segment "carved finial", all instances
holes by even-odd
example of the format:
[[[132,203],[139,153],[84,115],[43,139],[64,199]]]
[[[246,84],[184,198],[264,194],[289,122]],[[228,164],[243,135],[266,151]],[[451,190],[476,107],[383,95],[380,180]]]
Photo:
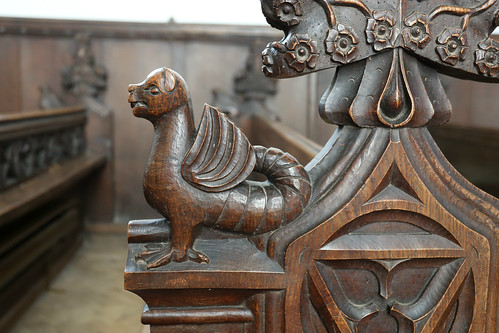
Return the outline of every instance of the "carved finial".
[[[88,34],[80,33],[75,36],[75,40],[77,45],[73,58],[74,64],[62,70],[63,87],[84,104],[86,105],[89,110],[103,116],[108,116],[111,110],[98,99],[107,86],[107,73],[104,67],[97,65],[95,61],[95,56],[91,44],[91,40]]]

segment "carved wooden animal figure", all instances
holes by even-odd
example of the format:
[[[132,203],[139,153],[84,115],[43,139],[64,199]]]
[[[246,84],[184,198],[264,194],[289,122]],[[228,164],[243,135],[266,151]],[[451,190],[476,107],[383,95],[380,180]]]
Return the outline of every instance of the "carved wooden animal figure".
[[[172,261],[184,261],[209,262],[207,256],[193,249],[196,228],[201,224],[245,234],[264,233],[278,228],[296,218],[307,204],[311,193],[310,180],[304,168],[290,155],[274,148],[252,147],[243,133],[224,115],[214,108],[206,104],[197,135],[194,127],[191,103],[184,80],[172,70],[161,68],[151,72],[144,82],[129,86],[129,99],[134,115],[151,121],[154,126],[154,137],[144,179],[144,192],[147,202],[171,222],[171,242],[166,248],[144,252],[138,256],[147,262],[147,268],[159,267]],[[265,174],[269,181],[259,183],[245,180],[253,170]]]

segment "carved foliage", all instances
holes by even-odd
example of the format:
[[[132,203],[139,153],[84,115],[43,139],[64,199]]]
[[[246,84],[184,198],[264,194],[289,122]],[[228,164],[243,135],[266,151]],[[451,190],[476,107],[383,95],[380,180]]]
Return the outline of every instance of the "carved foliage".
[[[333,29],[329,30],[328,34],[325,41],[326,47],[326,53],[331,54],[331,58],[335,61],[344,64],[348,63],[356,59],[359,53],[359,51],[356,45],[360,42],[358,37],[351,27],[340,25],[337,26],[337,29]]]
[[[450,0],[439,3],[422,5],[417,2],[407,0],[398,2],[382,2],[371,0],[344,0],[340,1],[324,0],[261,0],[264,14],[271,25],[284,31],[286,35],[281,41],[269,44],[265,54],[266,59],[273,58],[264,65],[266,75],[277,77],[287,77],[338,66],[374,56],[387,49],[394,48],[403,48],[422,57],[445,66],[452,66],[469,76],[480,76],[497,77],[488,70],[483,70],[482,65],[474,66],[473,59],[466,57],[469,48],[478,52],[485,51],[483,44],[496,24],[499,2],[492,0],[482,1],[475,5],[457,6]],[[289,63],[285,64],[283,60],[285,56],[281,47],[292,35],[312,35],[319,45],[317,52],[317,66],[302,67],[297,68]],[[494,63],[491,54],[487,63]],[[482,63],[481,55],[478,62]]]
[[[331,67],[339,67],[331,86],[322,100],[321,116],[327,121],[341,125],[355,125],[363,127],[385,126],[390,127],[419,127],[431,124],[443,124],[450,119],[451,105],[436,73],[444,67],[453,67],[457,76],[485,80],[495,79],[499,74],[499,44],[488,37],[492,28],[488,24],[491,13],[496,13],[499,8],[499,2],[490,0],[473,7],[444,5],[417,6],[411,1],[384,2],[382,9],[377,1],[323,1],[302,0],[299,7],[303,9],[301,20],[292,26],[275,23],[277,19],[274,12],[266,9],[267,0],[262,0],[264,12],[270,23],[286,32],[284,38],[267,46],[263,53],[263,69],[267,76],[282,78],[305,74]],[[344,20],[348,17],[357,18],[349,21],[348,26]],[[468,55],[474,50],[475,58]],[[431,66],[438,62],[441,66]]]
[[[299,24],[300,18],[303,14],[301,0],[274,0],[274,9],[275,15],[279,18],[281,22],[289,26],[291,26]]]
[[[317,42],[313,40],[306,34],[302,34],[298,35],[293,35],[289,38],[285,44],[286,49],[285,54],[285,58],[289,66],[293,68],[299,72],[303,72],[307,67],[312,68],[316,67],[316,62],[318,58],[318,51]]]

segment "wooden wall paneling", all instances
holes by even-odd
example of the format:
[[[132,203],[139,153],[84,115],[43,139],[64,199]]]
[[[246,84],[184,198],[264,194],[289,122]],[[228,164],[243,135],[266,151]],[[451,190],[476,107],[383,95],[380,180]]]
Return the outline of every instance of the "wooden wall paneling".
[[[25,37],[20,39],[21,51],[21,63],[20,63],[22,83],[22,106],[19,110],[37,110],[40,96],[39,86],[48,85],[60,96],[64,96],[65,94],[62,89],[61,70],[72,63],[73,43],[72,39],[58,39],[50,37]]]
[[[475,82],[461,80],[447,76],[441,74],[442,83],[454,107],[453,110],[453,115],[450,121],[452,123],[464,125],[465,124],[469,124],[472,120],[474,116],[472,111],[473,89]]]
[[[309,107],[307,94],[308,90],[309,78],[305,76],[290,80],[279,80],[277,88],[279,93],[270,101],[275,103],[279,118],[283,123],[304,135],[307,135],[307,124],[309,123],[308,112],[302,110],[308,110]]]
[[[134,190],[142,186],[142,181],[135,176],[138,172],[142,173],[148,154],[147,149],[143,148],[152,138],[150,125],[146,123],[134,122],[129,106],[126,102],[127,97],[128,82],[134,82],[140,79],[141,73],[149,71],[154,68],[167,65],[172,62],[170,44],[165,42],[159,43],[152,41],[130,40],[105,40],[102,45],[103,53],[103,62],[109,71],[108,88],[104,99],[105,103],[113,108],[115,129],[114,134],[114,169],[115,203],[114,220],[119,222],[131,216],[137,216],[156,217],[156,213],[143,202],[143,192]],[[134,70],[122,70],[129,67]],[[142,62],[141,59],[148,59]]]
[[[0,98],[3,102],[0,108],[0,113],[9,113],[21,110],[22,106],[22,94],[19,93],[22,87],[21,82],[22,78],[21,73],[21,64],[20,60],[21,48],[19,39],[12,36],[0,36],[0,64],[2,64],[0,67]]]
[[[468,126],[461,126],[453,124],[440,127],[431,127],[430,131],[441,149],[447,158],[463,176],[475,185],[495,197],[499,197],[499,174],[497,166],[499,163],[499,130],[486,129]]]
[[[228,87],[232,87],[235,70],[244,66],[245,61],[245,57],[248,53],[250,45],[234,45],[223,43],[208,43],[199,41],[197,42],[189,42],[185,44],[184,54],[185,58],[185,73],[179,73],[192,82],[191,95],[194,111],[194,115],[196,126],[199,122],[203,109],[204,104],[212,99],[212,89],[227,90]]]
[[[472,127],[481,127],[493,129],[499,129],[499,122],[497,121],[499,118],[499,108],[497,107],[498,103],[492,96],[497,96],[499,93],[498,87],[494,85],[488,85],[484,83],[474,82],[468,93],[471,97],[472,101],[472,105],[469,110],[472,114],[471,120],[468,124]]]
[[[171,48],[171,52],[172,66],[177,69],[181,73],[187,73],[186,52],[186,41],[179,41],[175,40],[170,42]]]
[[[95,38],[126,39],[176,41],[200,41],[216,43],[220,42],[240,45],[249,44],[256,38],[269,39],[278,38],[281,34],[270,28],[265,26],[194,24],[162,23],[119,22],[64,20],[0,17],[1,34],[7,34],[27,36],[52,36],[60,38],[70,38],[78,32],[86,32]]]

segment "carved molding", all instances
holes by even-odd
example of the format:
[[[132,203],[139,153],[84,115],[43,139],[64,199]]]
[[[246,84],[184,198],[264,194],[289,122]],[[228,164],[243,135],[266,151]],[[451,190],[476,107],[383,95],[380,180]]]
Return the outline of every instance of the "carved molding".
[[[61,20],[19,18],[8,18],[2,17],[0,21],[0,35],[31,36],[55,36],[72,38],[79,33],[87,33],[93,38],[138,39],[170,41],[190,41],[219,42],[242,45],[251,44],[255,39],[270,40],[278,37],[279,33],[269,27],[251,26],[238,26],[193,24],[161,23],[112,22],[92,21]]]

